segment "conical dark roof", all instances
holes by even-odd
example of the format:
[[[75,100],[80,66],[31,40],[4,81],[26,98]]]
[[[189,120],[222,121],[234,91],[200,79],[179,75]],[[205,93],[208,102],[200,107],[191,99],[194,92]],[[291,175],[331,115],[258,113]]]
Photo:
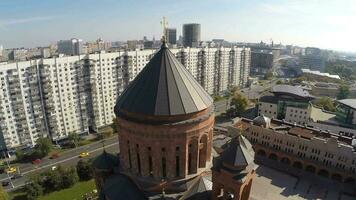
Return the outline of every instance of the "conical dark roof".
[[[209,199],[210,194],[209,193],[212,189],[212,181],[206,176],[199,176],[186,192],[184,194],[180,199],[181,200],[196,200],[205,199],[203,200]]]
[[[119,161],[118,157],[112,154],[108,153],[104,150],[104,151],[102,154],[95,158],[92,164],[95,169],[102,170],[111,170],[118,166],[119,165]]]
[[[213,101],[210,96],[175,57],[171,51],[163,44],[161,48],[153,57],[150,61],[134,80],[130,83],[128,87],[118,99],[115,108],[115,114],[119,117],[122,110],[127,112],[155,116],[169,116],[189,114],[204,110],[212,105]]]
[[[252,146],[249,141],[240,134],[238,136],[232,139],[229,145],[223,152],[221,156],[222,162],[231,166],[242,169],[253,163],[254,159],[254,152],[252,148]]]

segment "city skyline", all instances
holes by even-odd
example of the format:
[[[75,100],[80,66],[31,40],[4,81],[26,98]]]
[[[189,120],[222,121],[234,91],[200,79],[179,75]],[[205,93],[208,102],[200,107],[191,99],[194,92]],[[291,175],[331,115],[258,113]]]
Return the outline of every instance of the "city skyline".
[[[356,48],[350,44],[356,44],[356,28],[349,25],[350,21],[356,21],[356,3],[349,0],[338,1],[334,0],[322,4],[317,0],[308,1],[304,0],[300,1],[294,0],[287,1],[275,0],[266,2],[256,0],[247,2],[226,0],[220,1],[218,5],[213,1],[190,1],[169,2],[156,0],[147,2],[143,1],[128,2],[107,0],[98,2],[94,0],[84,1],[80,0],[74,2],[67,0],[45,2],[38,0],[33,0],[31,4],[21,0],[10,1],[7,0],[0,2],[0,43],[6,48],[44,46],[62,39],[66,39],[74,37],[81,38],[88,42],[100,37],[108,41],[122,41],[134,39],[140,39],[146,36],[151,39],[154,35],[157,40],[161,37],[162,29],[159,23],[163,15],[167,17],[169,22],[169,27],[177,28],[177,35],[182,35],[182,24],[187,23],[200,23],[202,27],[201,34],[202,40],[210,40],[216,38],[222,38],[229,41],[248,42],[256,42],[263,41],[269,43],[271,39],[276,43],[291,44],[303,46],[314,46],[326,49],[356,52]]]

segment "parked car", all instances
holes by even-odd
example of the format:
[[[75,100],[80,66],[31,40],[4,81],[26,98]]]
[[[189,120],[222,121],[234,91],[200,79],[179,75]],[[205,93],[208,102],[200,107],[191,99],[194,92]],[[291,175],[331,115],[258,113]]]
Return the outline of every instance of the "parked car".
[[[89,152],[84,152],[80,153],[79,157],[82,158],[89,156]]]
[[[9,182],[7,181],[3,181],[2,184],[3,187],[5,187],[9,185]]]
[[[36,159],[31,162],[36,165],[37,165],[41,163],[41,159]]]
[[[11,167],[7,169],[6,168],[6,173],[13,173],[17,172],[17,168],[15,167]]]
[[[50,158],[51,159],[55,159],[59,157],[60,156],[59,153],[53,153]]]
[[[11,179],[15,179],[23,177],[23,175],[21,174],[14,174],[11,178]]]

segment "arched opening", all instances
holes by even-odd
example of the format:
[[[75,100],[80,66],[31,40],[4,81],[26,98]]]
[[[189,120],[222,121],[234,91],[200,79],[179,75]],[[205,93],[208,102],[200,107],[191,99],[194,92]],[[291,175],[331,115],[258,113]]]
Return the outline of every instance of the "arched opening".
[[[180,175],[180,159],[178,154],[176,157],[176,177],[179,177]]]
[[[284,156],[281,160],[281,163],[288,165],[290,165],[290,161],[289,158],[285,157]]]
[[[321,169],[320,171],[319,169],[318,175],[323,177],[327,177],[328,179],[329,175],[329,172],[327,170],[323,169]]]
[[[136,154],[137,159],[138,173],[141,174],[141,164],[140,159],[140,155],[137,151],[137,156]]]
[[[303,167],[302,163],[298,161],[296,161],[293,163],[293,167],[300,169],[304,168]]]
[[[263,150],[261,149],[257,151],[257,155],[265,157],[266,156],[266,152]]]
[[[162,159],[162,177],[166,177],[167,173],[166,175],[166,159],[164,156]]]
[[[188,148],[188,173],[190,174],[197,173],[198,165],[198,139],[194,139],[190,141]]]
[[[149,175],[152,176],[153,174],[153,166],[152,157],[150,154],[148,158],[149,164]]]
[[[278,160],[278,156],[276,154],[272,153],[271,153],[268,158],[272,160],[276,160],[277,161]]]
[[[345,179],[344,182],[351,185],[355,184],[355,179],[351,177],[349,177]]]
[[[314,173],[316,172],[316,168],[312,165],[308,165],[305,169],[307,172]]]
[[[331,178],[334,180],[338,181],[342,181],[342,176],[340,174],[334,173],[336,174],[332,174]]]
[[[129,166],[131,170],[132,167],[131,154],[130,146],[128,146],[128,151],[127,149],[129,156]]]
[[[204,168],[206,165],[207,149],[207,135],[203,135],[200,140],[199,147],[199,168]]]
[[[192,174],[193,173],[192,166],[192,156],[190,152],[188,155],[188,174]]]

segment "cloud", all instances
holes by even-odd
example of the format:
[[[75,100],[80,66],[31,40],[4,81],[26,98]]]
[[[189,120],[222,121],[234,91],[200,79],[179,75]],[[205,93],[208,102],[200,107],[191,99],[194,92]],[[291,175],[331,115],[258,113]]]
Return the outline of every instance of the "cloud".
[[[51,20],[55,18],[54,16],[40,16],[38,17],[21,18],[13,19],[1,20],[0,23],[0,27],[2,27],[4,28],[8,26],[22,24],[38,22],[43,21]]]

